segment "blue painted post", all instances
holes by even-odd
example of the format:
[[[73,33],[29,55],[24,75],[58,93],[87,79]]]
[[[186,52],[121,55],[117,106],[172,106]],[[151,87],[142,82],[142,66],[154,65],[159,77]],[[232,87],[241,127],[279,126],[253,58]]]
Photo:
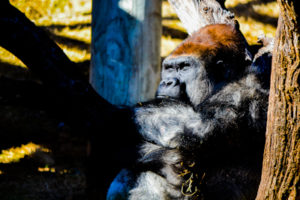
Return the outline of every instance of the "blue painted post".
[[[99,94],[113,104],[118,105],[130,105],[153,98],[160,78],[160,49],[161,27],[161,0],[93,0],[92,23],[92,53],[90,77],[90,82]]]

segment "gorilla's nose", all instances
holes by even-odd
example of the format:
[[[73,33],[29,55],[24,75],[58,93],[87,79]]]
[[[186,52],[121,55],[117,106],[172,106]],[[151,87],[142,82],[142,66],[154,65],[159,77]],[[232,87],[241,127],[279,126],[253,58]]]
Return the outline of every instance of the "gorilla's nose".
[[[156,93],[156,98],[164,99],[165,98],[179,98],[180,96],[180,82],[177,78],[171,77],[173,78],[169,77],[171,78],[166,78],[161,81]]]
[[[166,79],[161,81],[160,85],[166,87],[174,87],[178,85],[179,85],[179,80],[176,78],[168,78]]]

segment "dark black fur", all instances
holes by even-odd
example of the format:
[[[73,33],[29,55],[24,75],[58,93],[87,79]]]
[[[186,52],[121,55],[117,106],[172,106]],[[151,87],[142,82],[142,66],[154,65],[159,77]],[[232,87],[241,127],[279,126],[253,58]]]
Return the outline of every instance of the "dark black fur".
[[[162,73],[162,80],[157,92],[157,99],[135,107],[134,112],[134,119],[138,130],[144,141],[140,148],[140,158],[134,172],[136,176],[134,185],[128,189],[125,198],[141,200],[146,199],[213,199],[232,200],[251,199],[255,198],[260,178],[264,141],[268,96],[268,82],[270,74],[270,63],[262,66],[258,64],[259,59],[251,65],[246,59],[244,63],[237,63],[227,57],[227,61],[215,59],[206,60],[202,56],[201,60],[192,56],[180,56],[178,57],[169,57],[164,61]],[[109,199],[114,199],[113,187],[114,183],[109,193]],[[218,72],[213,69],[223,68],[223,73],[216,76]],[[240,65],[238,72],[233,71]]]

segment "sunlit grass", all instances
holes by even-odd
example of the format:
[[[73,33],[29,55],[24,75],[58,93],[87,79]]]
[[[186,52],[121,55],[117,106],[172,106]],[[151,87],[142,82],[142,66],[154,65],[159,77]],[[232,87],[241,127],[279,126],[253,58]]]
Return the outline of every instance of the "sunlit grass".
[[[256,0],[226,0],[225,5],[226,8],[230,7],[234,7],[238,5],[239,4],[247,4],[247,3],[255,1]]]
[[[163,19],[162,21],[162,25],[165,26],[175,29],[185,32],[186,32],[185,28],[183,26],[182,22],[179,20],[175,11],[170,4],[166,1],[164,1],[162,5],[162,15]],[[167,19],[164,19],[165,18]]]
[[[165,26],[175,29],[179,30],[183,32],[187,32],[185,28],[183,26],[182,22],[178,19],[176,20],[164,20],[162,21],[162,25]]]
[[[73,40],[84,42],[84,43],[89,44],[91,43],[91,31],[90,27],[72,29],[68,27],[67,27],[60,30],[52,30],[51,32],[58,36],[60,36],[64,38],[69,38]],[[83,48],[80,46],[72,46],[67,43],[57,43],[63,50],[65,53],[70,59],[71,60],[75,62],[83,62],[91,59],[91,53],[89,49]]]
[[[162,36],[161,41],[161,56],[164,57],[168,56],[182,41],[181,39],[174,39],[169,36]]]
[[[172,7],[167,1],[163,1],[162,8],[162,17],[163,17],[162,21],[162,25],[169,28],[182,31],[182,32],[186,32],[185,28],[184,28],[182,23],[178,18],[176,13]],[[167,56],[181,43],[182,39],[173,38],[169,35],[163,35],[161,38],[161,57],[165,57]]]
[[[70,173],[70,170],[66,169],[59,169],[59,170],[54,167],[50,167],[47,165],[43,167],[38,167],[37,171],[40,172],[55,173],[59,173],[61,175],[65,174]]]
[[[273,2],[265,3],[263,2],[257,3],[257,0],[227,0],[225,3],[226,8],[233,8],[239,5],[248,4],[250,4],[247,6],[251,6],[256,13],[262,15],[272,17],[278,17],[279,15],[279,8],[278,3],[274,0]]]
[[[260,35],[264,34],[268,37],[275,37],[276,27],[273,26],[269,24],[263,23],[250,17],[236,17],[236,18],[239,22],[241,31],[244,35],[249,43],[250,44],[255,44],[257,43],[257,39]],[[267,17],[278,18],[279,14],[279,9],[278,5],[276,1],[268,3],[262,3],[264,2],[257,3],[257,1],[255,0],[227,0],[224,5],[228,8],[233,8],[238,5],[241,4],[249,4],[246,6],[250,6],[256,14]]]
[[[240,28],[242,32],[246,38],[249,44],[256,44],[258,36],[259,36],[263,34],[267,36],[268,37],[275,37],[276,28],[271,25],[265,24],[257,21],[251,18],[239,17],[236,19],[238,20],[240,24]]]
[[[266,16],[278,18],[279,14],[279,7],[277,2],[275,1],[276,2],[272,2],[265,4],[253,5],[253,7],[254,11],[261,15],[265,15]]]
[[[44,167],[38,167],[38,171],[41,172],[48,172],[55,173],[56,171],[56,169],[52,167],[46,166]]]
[[[36,25],[39,26],[69,26],[80,25],[91,24],[91,15],[81,15],[67,16],[63,14],[62,15],[58,15],[50,17],[51,16],[44,16],[40,18],[33,20]]]
[[[177,15],[173,8],[171,7],[168,1],[163,1],[162,6],[162,17],[164,18],[166,17],[171,18],[169,17],[177,18]]]
[[[67,45],[60,43],[57,44],[62,48],[64,52],[70,59],[71,60],[75,62],[83,62],[91,59],[91,53],[88,51],[84,49],[74,48],[76,47],[71,47]]]
[[[15,6],[19,9],[30,19],[34,21],[41,18],[45,18],[48,17],[52,22],[54,18],[67,18],[72,17],[78,15],[87,15],[91,13],[91,5],[92,1],[90,0],[10,0],[11,4]]]
[[[24,67],[26,67],[23,62],[18,59],[18,58],[8,51],[0,46],[0,62],[5,63],[7,63],[13,65]]]
[[[31,142],[30,143],[21,145],[20,147],[12,147],[8,149],[2,151],[0,155],[0,163],[8,163],[17,162],[21,159],[34,153],[38,150],[44,151],[45,152],[49,152],[50,150],[39,145]]]
[[[80,28],[72,29],[74,28],[67,27],[60,30],[55,29],[52,31],[55,35],[64,37],[69,38],[80,41],[84,42],[88,44],[90,44],[91,40],[91,31],[90,27]]]

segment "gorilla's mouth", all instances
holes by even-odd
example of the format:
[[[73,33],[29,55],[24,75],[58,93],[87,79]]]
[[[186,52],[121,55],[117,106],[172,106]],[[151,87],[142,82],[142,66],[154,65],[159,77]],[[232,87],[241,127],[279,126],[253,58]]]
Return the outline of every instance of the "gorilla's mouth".
[[[186,85],[183,83],[181,83],[176,86],[173,88],[178,87],[176,88],[180,91],[175,93],[177,94],[175,95],[171,93],[157,93],[155,97],[158,99],[163,99],[174,100],[189,104],[190,104],[190,101],[186,91]]]
[[[156,98],[159,99],[173,99],[171,98],[176,99],[177,99],[177,98],[165,95],[157,95]]]

